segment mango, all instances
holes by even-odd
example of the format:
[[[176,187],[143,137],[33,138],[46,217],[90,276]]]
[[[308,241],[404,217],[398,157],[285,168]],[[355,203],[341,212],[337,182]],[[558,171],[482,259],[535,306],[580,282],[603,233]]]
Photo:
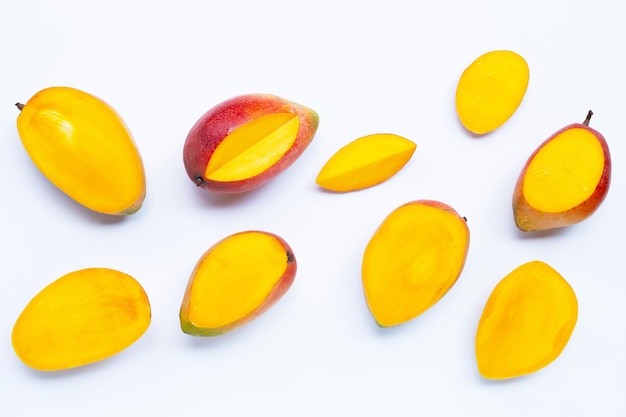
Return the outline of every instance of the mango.
[[[143,162],[130,132],[121,118],[113,108],[95,96],[71,87],[50,87],[38,92],[25,104],[16,103],[21,112],[17,119],[17,129],[24,148],[37,168],[56,186],[77,202],[94,211],[111,215],[122,215],[135,213],[142,205],[146,192],[146,183]]]
[[[571,286],[553,267],[541,261],[532,261],[519,266],[511,272],[496,285],[488,299],[481,316],[476,334],[475,349],[478,368],[481,375],[489,379],[509,379],[533,373],[552,363],[562,352],[571,337],[577,321],[578,313],[578,304],[576,296]]]
[[[389,327],[405,323],[426,311],[441,299],[455,283],[460,275],[464,266],[469,246],[470,235],[466,220],[447,204],[431,200],[417,200],[405,204],[392,211],[382,222],[367,245],[362,259],[362,282],[367,305],[377,324],[382,327]]]
[[[316,132],[319,122],[319,115],[311,109],[276,96],[265,94],[250,94],[235,97],[225,101],[208,110],[193,126],[187,136],[183,150],[183,161],[188,176],[198,187],[216,192],[233,193],[249,191],[266,183],[291,166],[310,144]]]
[[[284,239],[272,233],[261,231],[244,231],[229,236],[221,240],[208,249],[198,261],[189,279],[180,310],[180,324],[183,332],[195,336],[217,336],[239,327],[258,317],[275,304],[287,291],[294,281],[297,265],[293,251]]]
[[[30,301],[19,316],[12,330],[12,344],[17,356],[29,367],[43,371],[57,371],[81,366],[103,360],[120,352],[130,346],[142,336],[149,326],[151,319],[151,311],[148,298],[142,286],[131,276],[116,270],[105,268],[89,268],[71,272],[59,278],[47,286]]]
[[[356,139],[336,152],[321,169],[316,179],[316,183],[321,187],[331,191],[344,192],[359,190],[382,183],[397,173],[411,158],[416,148],[415,143],[403,137],[393,134],[373,134]]]
[[[530,74],[528,65],[525,59],[515,52],[506,50],[497,50],[485,53],[472,62],[463,72],[458,82],[456,92],[456,108],[458,117],[461,123],[466,129],[475,134],[480,135],[492,132],[504,124],[515,113],[522,101],[528,87]]]
[[[589,111],[583,123],[573,123],[557,131],[542,143],[538,147],[531,155],[522,169],[514,188],[512,204],[515,223],[521,231],[537,231],[564,227],[578,223],[588,218],[600,207],[608,192],[610,184],[612,163],[608,145],[601,133],[588,126],[593,113]]]

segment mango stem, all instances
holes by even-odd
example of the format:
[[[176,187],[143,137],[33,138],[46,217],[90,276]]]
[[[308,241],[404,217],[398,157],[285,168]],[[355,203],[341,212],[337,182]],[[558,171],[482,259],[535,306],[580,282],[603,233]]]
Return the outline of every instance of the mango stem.
[[[587,115],[584,121],[583,120],[583,125],[588,126],[591,118],[593,114],[592,110],[589,110]]]
[[[200,175],[196,175],[194,179],[195,184],[199,187],[202,186],[205,182],[204,180]]]
[[[23,109],[24,105],[24,104],[18,102],[18,103],[15,104],[17,108],[21,111]]]

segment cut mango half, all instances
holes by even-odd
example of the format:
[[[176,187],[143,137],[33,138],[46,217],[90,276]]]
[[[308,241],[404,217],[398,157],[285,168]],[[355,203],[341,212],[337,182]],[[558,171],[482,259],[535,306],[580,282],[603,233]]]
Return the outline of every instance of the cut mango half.
[[[359,138],[342,148],[332,156],[322,168],[316,179],[316,183],[323,188],[338,192],[345,192],[358,190],[380,184],[395,175],[411,158],[416,148],[415,143],[403,137],[393,134],[374,134]]]
[[[605,165],[604,151],[601,144],[595,135],[587,129],[581,128],[573,128],[565,130],[553,138],[540,148],[529,164],[525,174],[523,185],[523,193],[529,204],[536,209],[544,212],[555,213],[566,211],[586,201],[595,191],[604,171]]]
[[[291,148],[295,141],[299,130],[299,117],[292,113],[276,113],[262,116],[243,124],[227,135],[217,147],[208,162],[205,174],[206,178],[216,181],[229,182],[242,180],[253,177],[265,171],[272,166]]]
[[[527,89],[530,75],[528,65],[524,58],[515,52],[504,50],[498,50],[483,54],[465,69],[458,82],[456,93],[456,107],[458,116],[463,126],[471,132],[477,134],[486,134],[496,129],[502,125],[515,113],[522,101]]]
[[[90,268],[68,273],[47,286],[30,301],[18,318],[12,331],[12,343],[17,356],[27,365],[35,369],[45,371],[55,371],[77,367],[105,359],[123,350],[135,342],[147,329],[151,320],[151,312],[148,297],[139,283],[131,276],[115,270],[104,268]]]
[[[517,267],[496,285],[485,306],[479,322],[476,337],[476,356],[479,372],[487,379],[504,379],[517,377],[535,372],[553,362],[561,353],[568,342],[576,324],[578,313],[578,305],[575,293],[566,280],[552,267],[541,261],[532,261]]]
[[[286,291],[293,281],[296,269],[295,256],[284,240],[274,234],[258,231],[249,231],[234,234],[222,240],[213,246],[202,256],[191,275],[181,308],[180,316],[182,330],[186,333],[199,336],[211,336],[220,334],[246,323],[261,314],[277,301]]]
[[[459,216],[451,207],[439,202],[428,200],[422,200],[408,203],[394,210],[381,224],[366,247],[362,264],[362,281],[367,304],[378,325],[382,327],[394,326],[405,322],[423,313],[441,299],[456,282],[463,268],[469,245],[469,231],[465,219]]]

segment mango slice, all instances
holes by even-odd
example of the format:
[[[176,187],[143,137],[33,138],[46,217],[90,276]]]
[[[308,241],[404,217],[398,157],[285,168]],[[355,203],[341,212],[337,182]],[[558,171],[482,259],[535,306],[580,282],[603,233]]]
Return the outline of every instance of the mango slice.
[[[262,116],[246,123],[237,128],[225,138],[216,149],[207,166],[205,174],[208,179],[227,182],[240,180],[252,177],[261,173],[276,163],[289,149],[294,143],[298,133],[299,125],[299,117],[291,113],[277,113]]]
[[[114,215],[132,214],[140,209],[145,197],[146,189],[143,162],[129,130],[114,109],[97,97],[71,87],[51,87],[38,92],[24,105],[17,103],[21,111],[17,119],[17,129],[24,147],[34,164],[51,182],[77,202],[97,212]]]
[[[374,134],[359,138],[342,148],[331,157],[322,168],[316,179],[316,183],[320,186],[331,191],[342,192],[354,191],[380,184],[395,175],[411,158],[416,148],[416,144],[406,138],[393,134]]]
[[[280,237],[272,233],[259,231],[245,231],[228,236],[209,248],[195,266],[188,283],[180,310],[181,331],[194,336],[215,336],[225,333],[253,320],[274,305],[287,291],[294,280],[297,266],[295,257],[289,245]]]
[[[514,52],[505,50],[498,50],[483,54],[465,69],[458,82],[456,93],[456,108],[459,119],[463,126],[471,132],[479,135],[488,133],[503,125],[515,112],[521,103],[527,89],[530,75],[528,65],[523,57]]]
[[[362,281],[367,304],[378,325],[382,327],[394,326],[408,321],[418,316],[431,307],[444,296],[457,280],[463,269],[469,246],[469,231],[466,221],[451,207],[441,202],[430,200],[417,200],[400,206],[385,218],[367,245],[362,262]]]
[[[139,283],[131,276],[115,270],[104,268],[91,268],[71,272],[61,277],[46,287],[29,302],[15,323],[12,334],[12,343],[17,356],[27,365],[40,371],[54,371],[72,368],[96,362],[117,354],[132,344],[142,336],[149,326],[151,319],[151,309],[146,293]]]
[[[483,377],[490,379],[504,379],[517,377],[535,372],[553,362],[561,353],[568,342],[576,324],[578,313],[578,305],[576,296],[570,285],[559,273],[546,263],[539,261],[533,261],[522,265],[515,269],[497,284],[486,303],[478,325],[475,348],[478,368]]]

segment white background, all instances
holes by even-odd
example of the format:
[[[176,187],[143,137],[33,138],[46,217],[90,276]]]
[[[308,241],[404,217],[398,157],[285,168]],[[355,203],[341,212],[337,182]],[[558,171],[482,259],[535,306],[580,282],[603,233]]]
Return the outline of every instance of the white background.
[[[625,77],[623,6],[611,0],[445,1],[160,1],[4,1],[0,7],[0,160],[2,272],[0,282],[0,416],[125,416],[129,415],[294,416],[625,416],[626,335],[624,205],[626,200]],[[69,85],[97,95],[117,109],[132,130],[145,163],[148,192],[142,210],[123,220],[95,214],[73,202],[49,183],[30,162],[18,138],[14,103],[27,101],[37,90],[54,85]],[[70,371],[43,374],[25,367],[13,353],[10,337],[14,321],[28,301],[47,284],[69,271],[94,266],[115,268],[134,276],[145,287],[152,305],[152,326],[138,342],[111,359]],[[458,282],[438,304],[415,320],[393,329],[378,329],[367,309],[360,282],[360,262],[365,245],[386,214],[404,202],[425,198],[443,200],[468,219],[472,239],[466,266]],[[256,92],[276,94],[317,110],[321,127],[309,148],[286,172],[258,190],[241,195],[214,195],[196,188],[187,177],[182,162],[182,145],[191,126],[208,108],[232,96]],[[569,281],[579,297],[579,321],[569,344],[554,363],[533,375],[504,382],[488,382],[477,374],[473,345],[476,326],[485,301],[496,283],[518,265],[536,258],[549,263]],[[294,285],[272,309],[249,325],[217,338],[194,338],[179,331],[178,312],[189,274],[204,250],[225,236],[251,228],[279,233],[293,247],[299,267]],[[609,195],[596,214],[582,223],[553,233],[525,234],[516,230],[510,209],[513,186],[524,161],[541,141],[567,124],[582,121],[590,108],[595,114],[590,124],[605,135],[613,156],[613,178]],[[482,53],[495,49],[512,49],[525,57],[531,69],[529,89],[517,113],[500,130],[480,138],[472,137],[459,125],[454,108],[454,93],[461,71]],[[348,194],[323,193],[313,182],[320,168],[337,149],[360,136],[382,132],[397,133],[419,144],[413,158],[396,176],[379,186]]]

